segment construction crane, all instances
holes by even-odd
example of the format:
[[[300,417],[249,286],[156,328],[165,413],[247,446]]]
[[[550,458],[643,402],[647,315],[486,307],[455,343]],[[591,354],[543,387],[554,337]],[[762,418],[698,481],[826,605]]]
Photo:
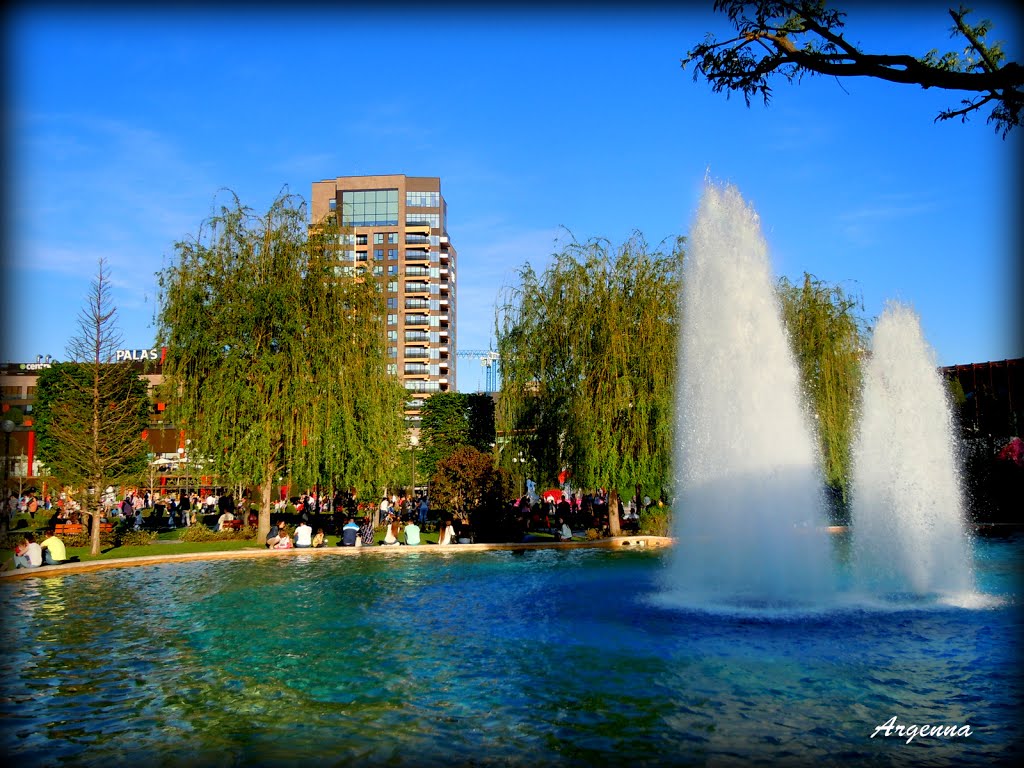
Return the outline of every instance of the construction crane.
[[[456,357],[467,358],[478,358],[485,370],[485,391],[489,393],[498,391],[500,374],[500,362],[498,353],[493,350],[460,350],[456,352]]]

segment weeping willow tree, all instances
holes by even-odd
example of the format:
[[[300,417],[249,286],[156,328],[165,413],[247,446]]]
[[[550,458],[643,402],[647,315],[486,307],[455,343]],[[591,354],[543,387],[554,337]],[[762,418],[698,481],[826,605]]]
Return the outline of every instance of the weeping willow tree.
[[[537,470],[537,482],[553,484],[562,470],[569,470],[572,486],[590,489],[601,487],[632,493],[636,486],[657,498],[666,485],[671,466],[673,381],[675,376],[678,286],[681,272],[682,237],[670,253],[651,250],[638,232],[615,250],[603,238],[571,243],[554,256],[553,264],[539,276],[528,263],[518,272],[519,284],[506,289],[498,306],[496,335],[504,381],[496,415],[498,432],[502,439],[500,465],[515,472],[513,457]]]
[[[191,454],[208,462],[203,469],[217,475],[223,485],[258,483],[262,491],[258,535],[262,538],[269,528],[272,487],[281,476],[301,487],[376,487],[394,468],[403,430],[402,411],[405,394],[395,378],[386,373],[383,325],[383,300],[377,282],[353,278],[339,262],[341,240],[336,220],[328,219],[309,229],[303,200],[283,193],[262,216],[241,205],[236,196],[201,225],[199,235],[175,244],[176,261],[158,276],[162,294],[158,317],[158,342],[167,349],[164,365],[165,389],[171,417],[192,439]]]
[[[805,273],[802,285],[795,285],[784,278],[780,279],[777,288],[781,301],[784,319],[801,373],[805,396],[815,415],[822,456],[823,474],[828,485],[845,503],[850,465],[850,449],[855,423],[855,412],[860,386],[860,361],[866,346],[864,337],[867,329],[863,320],[855,311],[863,309],[860,300],[849,296],[841,287],[824,283]]]

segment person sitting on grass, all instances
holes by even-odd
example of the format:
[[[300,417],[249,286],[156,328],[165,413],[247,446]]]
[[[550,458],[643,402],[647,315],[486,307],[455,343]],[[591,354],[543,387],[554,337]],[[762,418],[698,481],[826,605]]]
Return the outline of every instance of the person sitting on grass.
[[[311,544],[312,548],[321,548],[326,546],[325,534],[323,528],[318,528],[316,533],[312,539]]]
[[[52,527],[47,530],[47,537],[39,545],[43,553],[44,565],[55,565],[63,563],[67,561],[67,557],[66,548],[64,542],[55,536],[55,529]]]

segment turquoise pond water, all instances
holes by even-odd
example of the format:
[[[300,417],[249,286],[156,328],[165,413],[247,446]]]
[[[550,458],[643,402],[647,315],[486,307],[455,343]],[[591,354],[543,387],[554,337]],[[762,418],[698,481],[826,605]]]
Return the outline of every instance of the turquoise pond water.
[[[178,563],[7,582],[0,587],[3,644],[0,748],[10,765],[628,765],[635,766],[748,764],[993,765],[1021,757],[1021,676],[1018,640],[1024,635],[1024,604],[1018,579],[1024,559],[1024,539],[975,541],[975,567],[982,608],[927,604],[879,609],[852,606],[792,617],[670,608],[659,599],[669,550],[383,553],[352,557],[312,556]],[[899,725],[970,725],[972,735],[959,738],[876,736],[874,730],[895,715]]]

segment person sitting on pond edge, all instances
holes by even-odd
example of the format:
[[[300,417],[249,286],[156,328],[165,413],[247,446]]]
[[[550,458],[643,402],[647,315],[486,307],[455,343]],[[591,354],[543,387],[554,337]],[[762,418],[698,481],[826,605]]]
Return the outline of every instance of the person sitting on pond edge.
[[[400,524],[398,520],[390,516],[386,523],[385,537],[381,543],[381,545],[397,545],[401,544],[398,538],[400,531]]]
[[[14,558],[15,568],[25,568],[38,567],[42,565],[43,559],[42,551],[40,545],[35,542],[33,533],[29,532],[24,535],[20,544],[15,549],[15,554]]]
[[[62,540],[56,537],[54,527],[50,527],[47,532],[47,537],[40,544],[45,565],[55,565],[63,563],[67,561],[67,556],[65,544]]]
[[[362,525],[359,530],[359,535],[363,546],[372,546],[374,542],[375,534],[374,526],[370,517],[366,516],[362,521]]]
[[[443,522],[441,530],[439,534],[438,541],[438,545],[449,545],[453,543],[455,533],[451,518],[449,518]]]
[[[342,529],[342,539],[339,543],[340,546],[345,546],[352,547],[356,546],[356,541],[359,535],[359,526],[354,522],[354,518],[350,515],[347,519],[346,525]]]
[[[404,529],[406,539],[405,543],[406,545],[415,546],[420,544],[420,529],[410,516]]]
[[[266,544],[267,548],[274,548],[284,530],[285,526],[284,519],[278,521],[276,526],[272,525],[267,535]]]

